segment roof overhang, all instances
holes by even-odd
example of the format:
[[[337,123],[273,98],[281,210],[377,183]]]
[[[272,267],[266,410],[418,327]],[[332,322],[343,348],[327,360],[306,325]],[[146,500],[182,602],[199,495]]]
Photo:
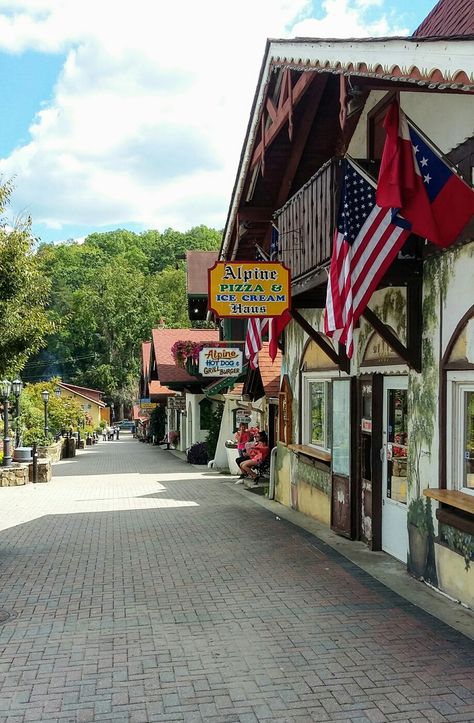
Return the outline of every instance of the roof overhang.
[[[222,261],[235,257],[237,247],[232,248],[233,239],[238,236],[236,226],[245,192],[245,183],[251,168],[252,158],[273,73],[281,67],[306,73],[345,75],[369,79],[397,87],[410,86],[424,89],[451,92],[474,92],[474,35],[460,38],[417,38],[321,39],[298,38],[290,40],[268,40],[261,68],[232,195],[219,256]]]

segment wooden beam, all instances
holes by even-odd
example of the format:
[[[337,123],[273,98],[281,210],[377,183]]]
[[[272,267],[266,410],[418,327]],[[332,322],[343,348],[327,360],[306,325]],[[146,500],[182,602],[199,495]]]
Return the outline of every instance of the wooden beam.
[[[408,352],[411,358],[411,366],[415,369],[420,372],[422,367],[422,313],[423,293],[422,275],[417,278],[411,279],[407,285],[407,346]]]
[[[281,208],[288,199],[292,184],[302,156],[316,115],[319,109],[320,102],[328,81],[329,76],[325,76],[323,82],[318,84],[316,93],[312,94],[311,102],[306,104],[302,117],[298,122],[295,142],[292,144],[290,156],[286,165],[286,169],[281,182],[276,204],[276,209]]]
[[[271,223],[274,211],[274,208],[270,206],[266,207],[256,207],[258,206],[250,207],[244,207],[239,208],[238,213],[239,222],[245,221],[256,222],[266,222]]]
[[[416,356],[400,341],[386,324],[380,320],[372,310],[368,306],[362,314],[371,325],[387,343],[407,364],[409,366],[419,372],[422,370],[417,364]]]
[[[311,326],[307,320],[295,309],[291,309],[291,314],[293,318],[309,336],[336,365],[339,365],[340,361],[338,353],[335,350],[324,338],[322,334]]]
[[[264,135],[255,149],[252,158],[250,166],[251,170],[263,157],[265,149],[269,147],[289,118],[290,112],[298,103],[314,80],[316,76],[321,77],[321,75],[315,72],[303,72],[294,87],[291,98],[287,98],[283,104],[282,108],[278,110],[276,118],[272,125],[265,129]]]

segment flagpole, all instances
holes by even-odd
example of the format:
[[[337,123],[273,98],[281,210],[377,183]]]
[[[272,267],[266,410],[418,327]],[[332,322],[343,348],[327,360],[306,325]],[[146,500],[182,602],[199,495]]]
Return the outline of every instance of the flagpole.
[[[377,180],[368,174],[347,152],[344,157],[356,168],[358,172],[373,188],[377,188]]]

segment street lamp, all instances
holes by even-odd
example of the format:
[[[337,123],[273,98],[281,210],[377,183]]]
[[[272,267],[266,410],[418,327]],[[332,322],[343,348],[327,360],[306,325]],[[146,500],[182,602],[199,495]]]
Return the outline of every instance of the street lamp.
[[[15,379],[12,383],[12,390],[15,397],[15,448],[18,448],[20,444],[20,395],[22,390],[23,384],[20,379]]]
[[[48,424],[48,409],[49,391],[45,390],[41,393],[44,404],[44,429],[45,443],[47,443],[47,439],[49,431]]]
[[[3,417],[4,425],[3,448],[3,466],[7,467],[11,465],[10,443],[9,432],[8,399],[11,392],[11,382],[5,379],[0,382],[0,394],[3,404]]]
[[[114,419],[114,403],[112,402],[110,406],[111,410],[111,423],[113,423]]]
[[[61,397],[61,389],[59,385],[57,385],[54,390],[56,397],[59,398]]]

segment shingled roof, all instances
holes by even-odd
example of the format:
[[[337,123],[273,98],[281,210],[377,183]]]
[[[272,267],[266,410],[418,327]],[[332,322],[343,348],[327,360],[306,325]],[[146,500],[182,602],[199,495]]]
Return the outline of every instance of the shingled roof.
[[[454,37],[474,35],[474,4],[473,0],[439,0],[439,1],[419,26],[413,33],[413,37]]]
[[[171,349],[175,342],[188,340],[198,342],[215,342],[219,341],[219,332],[211,329],[171,329],[160,328],[152,330],[152,335],[153,353],[156,364],[156,372],[158,380],[165,385],[172,383],[196,383],[196,378],[190,375],[183,369],[175,364]]]

